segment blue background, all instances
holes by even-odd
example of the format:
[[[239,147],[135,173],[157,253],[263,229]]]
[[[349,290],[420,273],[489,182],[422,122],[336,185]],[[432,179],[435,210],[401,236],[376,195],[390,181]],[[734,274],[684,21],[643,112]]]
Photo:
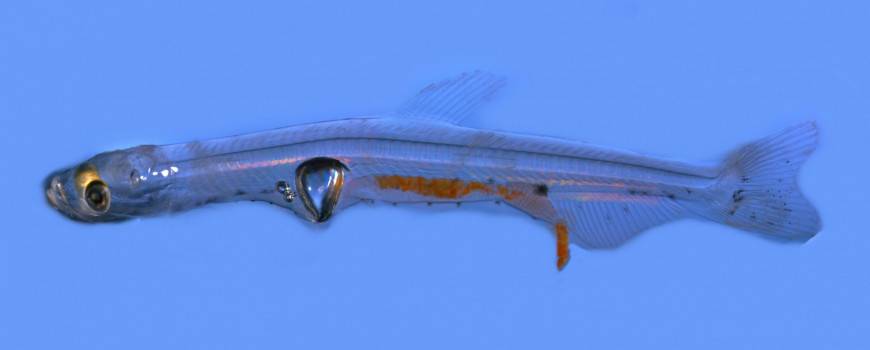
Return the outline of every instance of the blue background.
[[[345,348],[867,348],[870,344],[870,260],[867,221],[867,157],[870,8],[867,1],[597,1],[561,2],[317,2],[208,2],[185,4],[174,1],[83,3],[29,1],[0,4],[0,117],[2,121],[2,233],[0,237],[0,349]],[[98,152],[148,143],[173,143],[391,110],[428,83],[478,68],[508,76],[511,84],[469,126],[562,137],[693,161],[715,161],[737,145],[806,119],[820,122],[822,143],[800,173],[800,186],[822,214],[824,230],[806,244],[784,244],[713,223],[683,220],[653,228],[616,251],[585,251],[573,246],[574,258],[562,273],[555,270],[554,239],[549,227],[506,209],[484,210],[381,205],[352,207],[318,228],[281,209],[259,203],[217,204],[182,214],[104,225],[85,225],[69,221],[46,205],[40,185],[48,172],[82,161]]]

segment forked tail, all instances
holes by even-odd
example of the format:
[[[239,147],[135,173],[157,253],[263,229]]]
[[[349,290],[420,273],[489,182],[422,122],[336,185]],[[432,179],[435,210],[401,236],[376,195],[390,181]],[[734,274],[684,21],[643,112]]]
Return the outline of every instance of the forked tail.
[[[816,209],[802,196],[797,186],[796,175],[803,162],[815,149],[818,139],[818,129],[814,122],[804,122],[745,145],[730,154],[725,161],[726,168],[715,185],[710,188],[714,201],[710,218],[728,225],[750,231],[759,232],[782,238],[804,240],[811,238],[822,229]]]

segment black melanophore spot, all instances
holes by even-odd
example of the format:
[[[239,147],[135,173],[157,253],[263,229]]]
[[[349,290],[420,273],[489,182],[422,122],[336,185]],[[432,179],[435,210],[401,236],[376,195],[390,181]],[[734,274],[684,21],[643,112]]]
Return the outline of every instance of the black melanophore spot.
[[[740,202],[745,198],[740,194],[745,191],[743,189],[739,189],[732,194],[732,199],[735,203]]]
[[[675,199],[675,195],[670,193],[668,193],[667,196],[670,199]]]
[[[235,195],[239,196],[247,194],[246,193],[246,192],[242,190],[236,190],[235,193]]]
[[[548,187],[544,184],[540,184],[536,186],[535,190],[535,194],[542,196],[546,196],[548,193]]]

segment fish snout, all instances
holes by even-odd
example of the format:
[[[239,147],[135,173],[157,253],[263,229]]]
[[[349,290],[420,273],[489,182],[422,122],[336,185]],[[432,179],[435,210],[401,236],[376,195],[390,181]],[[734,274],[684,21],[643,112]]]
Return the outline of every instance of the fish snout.
[[[43,188],[45,192],[48,203],[55,208],[58,209],[60,199],[59,189],[60,185],[59,180],[59,173],[55,172],[48,176],[43,182]]]
[[[67,201],[67,195],[64,183],[65,175],[67,175],[68,171],[56,171],[49,175],[43,182],[43,188],[45,192],[47,202],[54,208],[65,215],[75,218]]]

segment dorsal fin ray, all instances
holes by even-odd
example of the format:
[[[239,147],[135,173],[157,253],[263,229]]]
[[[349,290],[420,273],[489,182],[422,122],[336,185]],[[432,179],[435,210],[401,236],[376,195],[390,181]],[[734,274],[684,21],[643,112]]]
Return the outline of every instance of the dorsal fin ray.
[[[479,110],[482,105],[491,99],[494,94],[506,84],[505,77],[479,71],[475,71],[471,73],[464,73],[460,76],[429,85],[407,101],[396,110],[399,116],[410,118],[423,118],[437,120],[455,124],[459,124]]]

